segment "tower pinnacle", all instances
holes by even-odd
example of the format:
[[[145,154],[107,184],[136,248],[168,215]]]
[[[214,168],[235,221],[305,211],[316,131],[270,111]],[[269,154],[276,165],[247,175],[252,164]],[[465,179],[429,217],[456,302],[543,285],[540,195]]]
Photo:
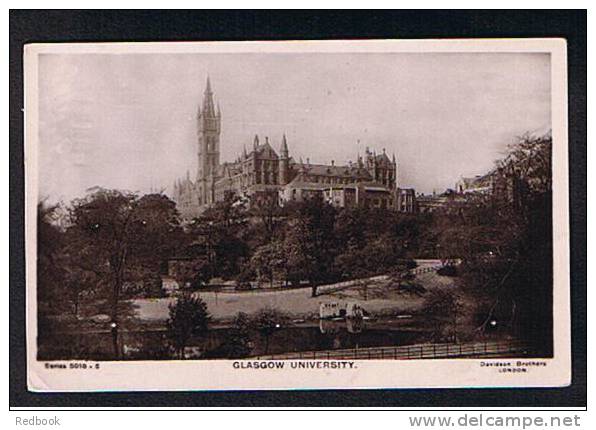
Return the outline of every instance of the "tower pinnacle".
[[[219,159],[220,153],[221,112],[218,107],[217,114],[216,112],[213,93],[209,76],[207,76],[205,88],[202,103],[202,108],[199,109],[198,128],[198,162],[197,179],[202,185],[199,190],[199,201],[203,204],[208,204],[212,202],[213,196],[209,193],[205,184],[208,178],[211,178],[220,165]]]
[[[202,111],[204,116],[212,118],[216,116],[213,98],[213,94],[211,86],[209,75],[207,78],[205,91],[204,92],[203,107]]]
[[[288,150],[287,141],[285,133],[284,133],[282,138],[281,153],[282,157],[287,158],[288,156],[289,151]]]
[[[205,95],[210,94],[212,94],[211,86],[210,82],[210,78],[208,74],[207,76],[206,83],[206,88],[204,93]]]

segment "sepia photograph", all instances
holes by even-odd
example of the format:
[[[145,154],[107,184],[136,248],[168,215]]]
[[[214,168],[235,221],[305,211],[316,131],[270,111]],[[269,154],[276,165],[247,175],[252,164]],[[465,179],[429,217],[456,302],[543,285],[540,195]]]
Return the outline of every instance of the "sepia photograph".
[[[25,54],[27,221],[28,354],[31,390],[139,389],[471,386],[554,386],[567,384],[570,374],[565,42],[557,39],[519,41],[339,41],[317,42],[58,44],[28,45]],[[430,380],[429,370],[447,373],[442,381]]]

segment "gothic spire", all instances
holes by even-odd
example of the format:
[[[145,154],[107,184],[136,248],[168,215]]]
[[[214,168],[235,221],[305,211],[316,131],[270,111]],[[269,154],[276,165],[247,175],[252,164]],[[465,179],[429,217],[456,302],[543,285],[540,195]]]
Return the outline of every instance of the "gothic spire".
[[[288,150],[287,141],[285,133],[284,132],[282,139],[281,153],[283,157],[287,158],[288,156],[289,151]]]
[[[211,86],[210,82],[210,78],[208,74],[207,77],[206,84],[205,95],[212,94]]]
[[[211,85],[209,75],[206,82],[206,88],[204,92],[203,107],[203,115],[209,117],[215,117],[215,111],[213,97],[213,93],[211,89]]]

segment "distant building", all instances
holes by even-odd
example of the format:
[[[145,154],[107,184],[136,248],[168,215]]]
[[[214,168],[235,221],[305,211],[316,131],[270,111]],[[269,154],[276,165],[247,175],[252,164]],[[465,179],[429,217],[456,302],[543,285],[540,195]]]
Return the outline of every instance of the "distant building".
[[[288,201],[299,201],[316,196],[322,197],[334,206],[342,207],[361,206],[396,208],[397,166],[394,154],[390,159],[384,150],[379,154],[367,148],[364,157],[358,156],[356,162],[345,165],[311,164],[309,158],[305,163],[291,158],[286,135],[282,137],[277,153],[266,136],[263,143],[258,136],[254,137],[251,150],[244,149],[234,162],[220,162],[221,109],[215,107],[210,81],[208,77],[202,105],[197,114],[198,148],[198,167],[196,177],[192,180],[188,171],[185,178],[177,180],[173,187],[173,197],[182,216],[187,219],[197,216],[215,202],[224,200],[227,195],[234,195],[252,204],[258,204],[259,200],[275,194],[281,204]]]
[[[319,196],[332,205],[338,207],[353,207],[358,206],[388,208],[394,208],[395,203],[396,179],[396,167],[395,156],[392,161],[384,152],[378,155],[372,152],[367,147],[364,158],[359,156],[357,163],[339,166],[332,161],[331,165],[311,164],[308,158],[306,163],[300,162],[291,164],[290,169],[292,180],[280,188],[281,203],[289,201],[302,201],[315,196]]]
[[[489,196],[496,197],[509,202],[519,202],[527,187],[523,183],[515,172],[515,166],[510,163],[496,168],[483,175],[477,175],[474,177],[462,177],[456,184],[455,192],[461,199],[470,196]]]
[[[504,166],[496,168],[483,175],[477,175],[473,177],[462,177],[456,182],[454,190],[449,189],[442,193],[429,195],[419,194],[416,198],[417,202],[418,212],[423,213],[429,213],[448,208],[452,210],[456,208],[460,208],[474,199],[479,198],[483,199],[485,198],[498,199],[509,202],[519,202],[521,193],[523,195],[523,184],[513,171],[513,166],[508,164]]]
[[[451,200],[448,195],[444,194],[437,195],[433,193],[432,195],[419,194],[416,198],[417,207],[418,213],[432,213],[445,208]]]
[[[396,210],[400,212],[407,213],[414,213],[418,212],[418,207],[416,195],[414,188],[398,188],[396,195],[397,197]]]
[[[455,185],[455,189],[456,193],[461,194],[477,193],[484,194],[490,194],[493,192],[494,184],[494,174],[492,171],[484,175],[477,175],[473,177],[461,177],[459,181]]]

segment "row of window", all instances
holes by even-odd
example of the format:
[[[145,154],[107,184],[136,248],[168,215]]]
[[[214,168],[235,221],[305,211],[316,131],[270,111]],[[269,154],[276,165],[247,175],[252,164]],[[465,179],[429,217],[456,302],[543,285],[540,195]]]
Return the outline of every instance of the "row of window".
[[[348,184],[354,182],[356,178],[351,177],[347,178],[329,176],[305,175],[305,180],[309,182],[321,183],[330,184]]]

